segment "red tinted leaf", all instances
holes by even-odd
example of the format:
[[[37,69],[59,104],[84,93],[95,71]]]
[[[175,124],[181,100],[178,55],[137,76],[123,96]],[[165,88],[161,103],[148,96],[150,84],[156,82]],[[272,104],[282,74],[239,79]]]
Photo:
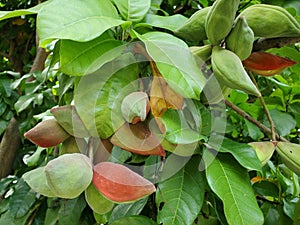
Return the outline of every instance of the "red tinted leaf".
[[[296,64],[297,62],[294,61],[289,59],[274,55],[269,53],[263,52],[253,52],[247,59],[243,61],[244,66],[251,71],[263,76],[272,76],[279,73],[288,67]]]
[[[157,137],[149,130],[145,126],[142,122],[135,124],[131,124],[125,123],[111,138],[111,143],[121,148],[134,153],[142,155],[156,155],[165,156],[166,154],[161,145]]]
[[[70,136],[58,123],[55,119],[50,119],[41,122],[31,129],[24,134],[25,137],[35,144],[41,147],[52,147],[57,145],[64,141]]]
[[[95,187],[106,197],[111,200],[115,202],[128,202],[137,200],[151,194],[156,191],[155,186],[149,181],[138,174],[132,171],[126,167],[122,165],[110,162],[103,162],[94,166],[94,170],[93,177],[92,181]]]

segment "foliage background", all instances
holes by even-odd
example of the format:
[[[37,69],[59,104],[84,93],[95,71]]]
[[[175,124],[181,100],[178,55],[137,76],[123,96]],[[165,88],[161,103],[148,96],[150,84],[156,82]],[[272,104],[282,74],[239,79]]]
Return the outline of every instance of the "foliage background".
[[[132,220],[137,224],[138,218],[145,223],[144,216],[154,220],[167,218],[167,214],[157,214],[160,205],[156,205],[155,201],[165,202],[163,198],[156,200],[154,196],[133,203],[117,205],[110,213],[102,215],[94,213],[87,205],[83,196],[70,200],[37,196],[20,177],[27,171],[37,167],[52,159],[57,154],[58,148],[39,149],[23,138],[23,134],[32,127],[42,118],[48,115],[47,110],[56,105],[70,104],[73,98],[73,87],[75,79],[53,68],[51,55],[47,58],[43,70],[31,71],[38,48],[36,42],[36,19],[34,15],[28,15],[23,17],[0,21],[0,71],[0,134],[2,139],[11,118],[15,118],[19,124],[21,143],[14,160],[11,175],[2,177],[0,184],[0,194],[2,198],[0,205],[0,224],[99,224],[103,223],[124,224],[127,217],[138,215],[143,215]],[[299,224],[300,210],[299,195],[300,191],[299,178],[282,163],[280,157],[275,153],[261,172],[251,171],[249,175],[252,180],[261,179],[259,183],[254,181],[252,187],[265,218],[265,224]],[[300,143],[299,135],[300,121],[300,57],[298,44],[291,45],[269,51],[297,61],[299,65],[293,66],[274,78],[258,77],[257,81],[276,126],[277,133],[295,143]],[[226,137],[240,143],[269,140],[269,137],[234,111],[228,108],[227,115]],[[207,184],[203,181],[205,189],[204,202],[196,220],[185,224],[227,224],[221,200],[208,189]],[[181,14],[189,18],[199,7],[206,7],[211,5],[213,1],[203,0],[195,1],[159,1],[152,1],[153,7],[161,5],[160,15],[167,15]],[[241,92],[234,90],[227,99],[268,127],[268,122],[259,100]],[[285,7],[300,21],[300,3],[295,0],[286,1],[282,0],[250,1],[245,0],[240,3],[240,11],[252,4],[262,3],[278,5]],[[41,2],[35,1],[14,0],[7,1],[1,0],[0,5],[2,10],[11,10],[29,8]],[[187,168],[181,170],[176,174],[177,178],[183,177],[196,169],[197,159],[192,159]],[[124,153],[117,157],[122,161],[130,161],[137,164],[142,159],[132,157]],[[160,191],[177,188],[173,182],[166,182],[160,186]],[[48,50],[53,52],[53,46],[49,46]],[[201,207],[195,202],[192,207]],[[190,185],[181,189],[191,189]],[[233,146],[229,141],[227,146]],[[115,154],[121,153],[116,149]],[[198,180],[204,179],[199,176]]]

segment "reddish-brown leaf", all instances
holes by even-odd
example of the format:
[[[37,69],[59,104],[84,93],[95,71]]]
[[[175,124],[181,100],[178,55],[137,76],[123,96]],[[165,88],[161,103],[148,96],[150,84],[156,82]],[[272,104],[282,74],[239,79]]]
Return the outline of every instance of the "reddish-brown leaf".
[[[275,55],[265,52],[253,52],[247,59],[243,61],[243,65],[248,69],[251,71],[255,72],[257,74],[264,76],[272,76],[279,73],[285,69],[286,68],[293,65],[297,64],[297,62],[292,60]]]
[[[122,165],[110,162],[103,162],[94,166],[93,173],[93,177],[92,182],[97,189],[107,198],[115,202],[128,202],[137,200],[151,194],[156,191],[155,186],[149,181],[126,167]]]
[[[41,122],[31,129],[24,134],[25,137],[35,144],[41,147],[52,147],[57,145],[64,141],[70,136],[58,123],[55,119],[50,119]]]
[[[123,149],[137,154],[144,155],[154,155],[165,156],[166,154],[160,143],[159,139],[148,129],[147,130],[146,126],[141,122],[135,124],[131,124],[125,123],[110,139],[111,143]]]

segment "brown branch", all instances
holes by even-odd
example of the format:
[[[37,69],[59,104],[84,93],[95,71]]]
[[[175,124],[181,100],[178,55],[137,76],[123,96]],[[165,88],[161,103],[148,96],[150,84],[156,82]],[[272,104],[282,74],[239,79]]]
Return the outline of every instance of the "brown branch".
[[[238,107],[234,104],[227,100],[225,100],[225,104],[240,115],[244,118],[248,120],[250,122],[257,126],[263,133],[268,134],[272,134],[272,133],[271,129],[267,127],[252,117],[247,113]],[[276,139],[285,142],[289,142],[288,140],[280,136],[279,134],[275,133],[275,135]]]
[[[261,51],[266,50],[272,48],[280,48],[284,46],[293,44],[298,43],[300,42],[300,37],[288,37],[284,38],[283,37],[279,38],[261,38],[256,41],[253,46],[253,51]]]
[[[4,57],[9,58],[9,54],[4,52],[0,52],[0,55]]]
[[[15,157],[20,146],[21,140],[19,131],[18,126],[19,126],[17,121],[13,117],[10,121],[1,141],[0,148],[0,175],[0,179],[7,176],[8,175],[12,172],[13,164]]]
[[[269,111],[262,95],[261,95],[257,98],[259,98],[269,122],[271,130],[272,141],[276,141],[276,136],[275,125]],[[258,85],[254,77],[252,72],[250,71],[248,71],[248,73],[252,81],[257,88],[258,90]]]

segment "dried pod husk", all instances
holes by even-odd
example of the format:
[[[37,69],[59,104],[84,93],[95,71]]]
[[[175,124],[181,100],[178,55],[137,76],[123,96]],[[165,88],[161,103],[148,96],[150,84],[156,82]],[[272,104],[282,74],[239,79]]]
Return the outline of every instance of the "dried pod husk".
[[[65,154],[58,157],[48,162],[45,168],[46,179],[48,185],[51,190],[57,197],[71,199],[78,197],[90,184],[92,180],[93,175],[93,171],[92,166],[90,159],[86,156],[77,152],[72,154]]]
[[[75,106],[71,105],[64,105],[66,106],[61,106],[52,108],[50,111],[53,114],[57,121],[70,135],[81,138],[88,137],[90,136],[88,131],[85,126],[83,122],[80,118],[76,110]]]
[[[277,144],[277,142],[250,142],[252,143],[248,143],[255,151],[258,157],[262,164],[262,166],[264,166],[272,156],[275,150],[275,148]]]
[[[226,48],[230,50],[236,54],[242,60],[243,60],[249,57],[252,51],[253,47],[254,37],[254,33],[250,27],[249,27],[245,18],[246,17],[239,17],[236,22],[235,25],[230,33],[226,39]]]
[[[48,197],[56,197],[56,195],[52,192],[47,183],[46,179],[45,170],[45,165],[44,167],[40,167],[30,171],[26,172],[22,177],[25,181],[30,187],[30,188],[36,192]]]
[[[220,83],[229,87],[233,89],[237,89],[256,96],[261,96],[260,92],[250,79],[242,64],[242,63],[238,56],[229,50],[222,48],[218,46],[214,46],[212,53],[212,67],[214,74]]]
[[[57,145],[64,141],[70,136],[59,124],[55,119],[50,119],[41,122],[31,129],[24,134],[25,137],[38,146],[47,148],[48,147],[52,147]]]
[[[85,190],[85,198],[89,206],[90,206],[93,211],[101,215],[109,212],[112,210],[115,204],[111,201],[109,200],[100,193],[92,183],[91,183],[89,187]]]
[[[155,186],[149,181],[143,177],[122,165],[110,162],[103,162],[94,166],[94,172],[92,181],[97,190],[101,192],[104,196],[112,201],[120,203],[126,202],[130,202],[135,201],[142,198],[155,192],[156,190]]]
[[[211,43],[211,44],[216,45],[220,45],[221,41],[225,39],[230,32],[232,28],[236,14],[240,1],[241,0],[216,0],[210,9],[207,15],[206,19],[205,28],[207,36]]]
[[[206,61],[210,59],[212,51],[213,46],[211,45],[205,45],[203,46],[193,46],[189,47],[190,50],[194,56],[195,59],[199,67],[202,67]]]
[[[265,4],[256,4],[249,7],[243,11],[240,15],[246,18],[248,24],[254,32],[255,36],[260,37],[270,38],[283,37],[296,37],[300,36],[300,26],[296,19],[286,10],[282,7],[273,5]]]
[[[214,76],[210,76],[207,81],[205,85],[201,94],[201,99],[203,103],[208,104],[216,104],[225,99],[230,94],[232,89],[222,83],[218,82],[218,81]]]
[[[272,76],[278,74],[288,67],[297,64],[297,62],[292,60],[275,55],[265,52],[253,52],[248,58],[243,61],[243,65],[249,70],[256,73],[256,74],[264,76]]]
[[[187,41],[195,42],[199,42],[207,39],[207,36],[205,30],[205,25],[206,17],[211,7],[206,7],[197,11],[182,25],[174,31],[174,34],[179,37],[184,39]]]
[[[60,148],[60,155],[64,154],[73,153],[81,153],[85,154],[87,150],[88,147],[86,142],[84,138],[76,138],[72,136],[71,136],[63,142]]]
[[[150,105],[148,95],[144,92],[133,92],[124,98],[121,105],[121,111],[124,118],[127,122],[134,124],[138,122],[143,121],[145,120],[150,110]]]
[[[287,142],[278,142],[277,147],[276,145],[276,150],[280,156],[282,160],[285,165],[299,176],[300,176],[300,145],[298,144]]]

